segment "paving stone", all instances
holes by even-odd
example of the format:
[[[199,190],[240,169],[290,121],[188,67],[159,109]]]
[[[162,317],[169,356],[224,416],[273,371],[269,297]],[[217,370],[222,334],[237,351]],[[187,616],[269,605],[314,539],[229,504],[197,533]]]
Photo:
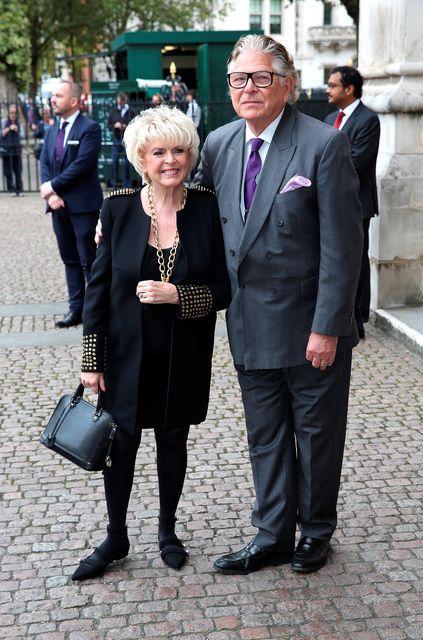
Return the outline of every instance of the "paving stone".
[[[423,407],[423,360],[371,325],[354,354],[348,429],[337,524],[328,566],[313,575],[296,575],[286,565],[242,577],[216,574],[211,563],[220,554],[239,549],[255,534],[249,519],[254,498],[240,395],[225,336],[221,332],[216,341],[208,421],[191,429],[188,474],[178,514],[178,531],[190,550],[189,560],[180,572],[172,572],[160,559],[157,544],[158,497],[153,433],[146,433],[139,451],[128,520],[131,549],[127,559],[117,564],[101,579],[76,584],[69,579],[80,559],[104,538],[106,515],[101,474],[85,472],[40,446],[38,438],[60,395],[77,387],[81,353],[80,330],[57,330],[53,321],[67,309],[65,279],[49,217],[44,215],[38,195],[20,199],[18,216],[13,198],[0,195],[0,250],[3,268],[0,272],[0,411],[3,437],[0,464],[0,558],[0,638],[18,640],[121,640],[149,638],[153,640],[252,640],[264,638],[283,640],[423,640],[423,545],[421,534],[423,519],[423,477],[421,470]]]

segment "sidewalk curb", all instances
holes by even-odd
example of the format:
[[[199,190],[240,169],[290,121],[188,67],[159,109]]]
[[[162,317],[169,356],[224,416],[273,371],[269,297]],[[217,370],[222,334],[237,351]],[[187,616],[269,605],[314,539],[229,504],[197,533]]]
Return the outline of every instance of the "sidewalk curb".
[[[377,309],[371,312],[371,320],[373,325],[378,328],[381,329],[399,341],[412,351],[420,356],[423,356],[423,335],[406,324],[387,311],[382,309]]]

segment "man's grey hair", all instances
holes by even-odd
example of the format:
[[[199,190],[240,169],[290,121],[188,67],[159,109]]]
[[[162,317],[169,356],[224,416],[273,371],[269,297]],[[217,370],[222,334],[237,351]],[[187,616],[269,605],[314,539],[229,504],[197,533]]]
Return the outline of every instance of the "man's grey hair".
[[[292,104],[298,99],[299,93],[299,80],[298,73],[295,68],[293,58],[282,44],[270,36],[262,35],[250,34],[241,37],[235,45],[231,53],[227,62],[227,71],[231,72],[232,65],[239,55],[245,51],[251,50],[268,54],[273,57],[273,70],[283,75],[292,77],[294,82],[294,88],[288,99],[288,103]]]

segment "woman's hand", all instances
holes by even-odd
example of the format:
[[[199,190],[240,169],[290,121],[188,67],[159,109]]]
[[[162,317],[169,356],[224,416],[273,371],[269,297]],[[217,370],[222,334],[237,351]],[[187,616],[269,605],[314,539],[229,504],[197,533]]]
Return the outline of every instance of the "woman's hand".
[[[95,242],[97,247],[101,244],[102,238],[102,223],[100,218],[99,218],[96,226],[95,233]]]
[[[176,287],[172,284],[159,281],[147,280],[139,282],[136,288],[136,294],[141,303],[152,304],[178,304],[179,300]]]
[[[105,382],[103,373],[91,372],[81,372],[81,381],[83,385],[86,389],[91,389],[93,393],[97,394],[100,388],[104,393],[106,390]]]

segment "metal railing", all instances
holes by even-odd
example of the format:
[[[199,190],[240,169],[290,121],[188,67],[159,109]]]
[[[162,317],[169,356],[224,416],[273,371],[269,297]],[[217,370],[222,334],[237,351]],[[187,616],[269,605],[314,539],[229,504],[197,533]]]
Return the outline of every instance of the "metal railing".
[[[36,137],[25,120],[25,136],[21,139],[19,148],[12,150],[6,148],[0,137],[0,154],[2,174],[0,181],[0,192],[8,192],[8,188],[5,171],[5,164],[13,165],[13,160],[20,159],[22,186],[21,192],[38,192],[40,183],[40,175],[39,156],[41,151],[43,140]],[[199,131],[201,143],[203,143],[208,132],[237,117],[229,100],[201,103],[202,119]],[[327,104],[327,97],[324,90],[302,91],[299,99],[295,106],[301,111],[321,120],[334,108]],[[102,129],[102,146],[99,158],[99,177],[105,188],[109,188],[112,169],[112,150],[113,144],[110,133],[107,128],[107,122],[99,122]],[[0,118],[3,119],[7,115],[8,103],[0,103]],[[131,182],[135,187],[139,182],[139,176],[131,169]],[[133,106],[138,111],[152,105],[141,103]],[[123,178],[123,160],[120,164],[121,177]],[[16,193],[16,185],[12,184],[14,188],[9,190]],[[5,159],[5,155],[10,157],[9,161]]]

